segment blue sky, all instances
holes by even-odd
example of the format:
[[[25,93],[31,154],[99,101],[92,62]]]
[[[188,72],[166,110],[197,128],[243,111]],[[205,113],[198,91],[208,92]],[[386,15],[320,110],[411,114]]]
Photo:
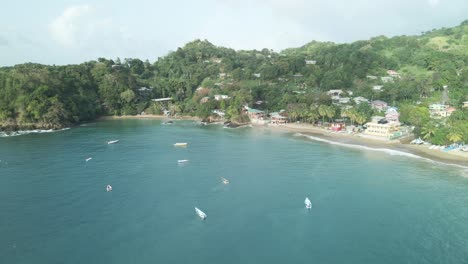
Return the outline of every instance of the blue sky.
[[[342,42],[348,42],[380,35],[412,35],[435,28],[455,26],[468,18],[468,0],[395,0],[391,1],[371,0],[259,0],[255,1],[243,0],[220,0],[174,1],[144,0],[125,1],[111,0],[76,1],[42,0],[38,1],[8,1],[2,4],[0,15],[0,66],[6,66],[28,62],[35,62],[47,64],[65,64],[78,63],[102,57],[111,58],[124,58],[135,57],[153,61],[187,42],[197,38],[206,39],[217,45],[240,49],[256,49],[269,48],[279,51],[285,48],[300,46],[312,40]]]

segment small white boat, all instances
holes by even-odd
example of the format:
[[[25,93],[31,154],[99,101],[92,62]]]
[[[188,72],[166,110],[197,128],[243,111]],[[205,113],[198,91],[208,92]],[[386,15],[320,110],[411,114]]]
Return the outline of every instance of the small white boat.
[[[207,217],[207,215],[202,211],[196,207],[195,206],[195,210],[199,217],[203,220],[205,220]]]
[[[312,204],[308,197],[306,197],[304,202],[307,209],[311,209],[312,208]]]
[[[112,141],[108,141],[107,144],[114,144],[119,142],[119,140],[110,140]]]
[[[225,183],[225,185],[230,183],[228,179],[221,177],[221,179],[223,183],[224,185]]]
[[[86,162],[90,161],[92,158],[93,157],[90,157],[86,159]]]
[[[177,147],[185,147],[189,144],[187,143],[175,143],[174,146]]]
[[[186,159],[182,160],[178,160],[178,163],[186,163],[190,161],[188,160],[184,160]]]
[[[106,188],[107,192],[113,191],[112,190],[112,186],[111,185],[107,185]]]

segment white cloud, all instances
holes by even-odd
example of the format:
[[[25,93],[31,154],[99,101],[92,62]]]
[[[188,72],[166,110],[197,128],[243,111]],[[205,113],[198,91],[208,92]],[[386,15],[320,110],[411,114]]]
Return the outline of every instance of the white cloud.
[[[94,8],[88,5],[80,5],[78,6],[72,6],[65,9],[63,13],[52,21],[49,26],[50,33],[53,39],[61,45],[65,47],[73,47],[85,45],[92,39],[112,26],[112,18],[102,18],[94,16]]]
[[[439,4],[439,0],[428,0],[428,2],[431,7],[435,7]]]

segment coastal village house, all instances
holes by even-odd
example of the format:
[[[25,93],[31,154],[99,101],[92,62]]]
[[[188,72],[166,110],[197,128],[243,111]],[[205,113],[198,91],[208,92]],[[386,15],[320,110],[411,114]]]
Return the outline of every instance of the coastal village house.
[[[385,115],[385,119],[390,122],[399,122],[399,118],[400,114],[398,113],[397,108],[393,107],[389,107],[386,111]]]
[[[316,61],[314,60],[305,60],[306,65],[315,65],[316,63]]]
[[[429,109],[430,115],[432,118],[440,118],[449,117],[456,109],[447,105],[436,103],[438,104],[433,104],[429,105]]]
[[[340,89],[336,89],[334,90],[330,90],[326,93],[328,94],[326,95],[333,96],[331,97],[336,96],[339,98],[339,96],[344,92]]]
[[[196,94],[201,96],[202,95],[208,95],[210,91],[210,89],[208,88],[202,87],[198,87],[196,90]]]
[[[373,85],[373,90],[376,91],[381,91],[383,87],[382,85],[375,85],[374,87]]]
[[[358,97],[353,98],[353,100],[354,100],[356,104],[364,103],[368,103],[369,101],[368,99],[360,96]]]
[[[203,97],[200,101],[201,104],[205,103],[209,101],[210,97],[206,96],[207,97]]]
[[[273,112],[271,113],[270,114],[271,120],[271,124],[286,124],[287,122],[287,117],[280,114],[282,113],[274,112]]]
[[[225,100],[229,99],[230,97],[226,95],[221,95],[217,94],[219,95],[214,95],[214,97],[216,101]]]
[[[376,101],[372,101],[371,104],[372,108],[380,111],[383,111],[387,109],[388,105],[386,102],[378,100],[374,100]]]
[[[366,78],[370,80],[376,80],[379,78],[377,76],[369,75],[367,75]]]
[[[403,134],[400,131],[400,123],[398,122],[382,122],[380,121],[384,118],[381,117],[377,117],[379,118],[375,118],[370,122],[366,123],[366,129],[364,132],[365,135],[368,135],[377,137],[385,139],[394,139],[399,137]]]
[[[383,76],[385,77],[381,77],[381,81],[384,83],[393,82],[393,77],[389,76]]]
[[[247,113],[250,119],[252,120],[254,119],[259,120],[263,120],[265,115],[264,111],[259,110],[257,109],[251,108],[247,108]]]
[[[468,108],[468,101],[465,101],[463,104],[463,108]]]
[[[400,77],[399,73],[393,70],[388,70],[387,73],[389,76],[398,78]]]

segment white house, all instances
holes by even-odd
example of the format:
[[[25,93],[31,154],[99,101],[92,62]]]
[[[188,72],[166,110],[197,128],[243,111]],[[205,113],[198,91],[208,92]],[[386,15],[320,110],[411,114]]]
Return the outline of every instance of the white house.
[[[253,76],[257,78],[260,78],[261,76],[261,74],[259,73],[254,73]]]
[[[217,94],[219,95],[214,95],[214,97],[216,101],[225,100],[229,99],[230,97],[226,95],[221,95]]]
[[[338,97],[344,92],[340,89],[335,89],[333,90],[329,90],[327,93],[327,95],[329,95],[333,97],[334,96],[338,96]]]
[[[339,104],[347,104],[349,103],[351,99],[347,97],[343,97],[338,99]]]
[[[393,82],[393,77],[389,76],[385,76],[387,77],[381,77],[381,81],[384,83]]]
[[[305,60],[306,65],[315,65],[316,63],[316,61],[314,60]]]
[[[352,99],[354,100],[356,104],[364,103],[368,103],[369,101],[369,100],[363,97],[359,96],[360,97],[356,97]]]
[[[373,90],[376,91],[381,91],[383,87],[382,85],[375,85],[374,87],[373,85]]]

